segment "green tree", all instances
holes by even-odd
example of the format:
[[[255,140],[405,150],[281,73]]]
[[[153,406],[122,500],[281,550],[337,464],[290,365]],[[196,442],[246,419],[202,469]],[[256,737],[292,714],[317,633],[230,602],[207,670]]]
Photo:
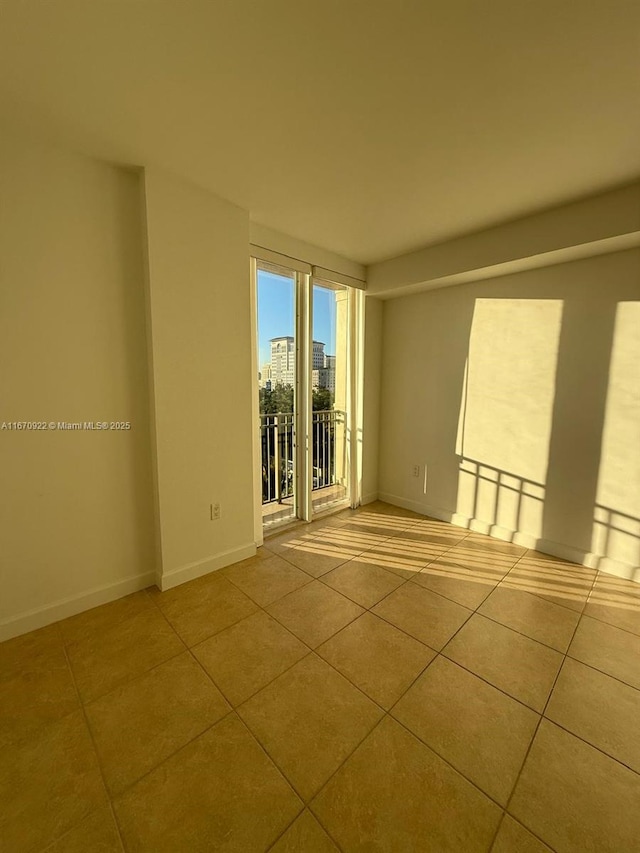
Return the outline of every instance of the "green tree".
[[[333,409],[333,394],[329,389],[323,388],[313,390],[312,395],[312,407],[313,411],[327,411]]]
[[[263,388],[259,389],[259,408],[261,414],[293,413],[294,407],[294,387],[289,384],[278,383],[274,388],[270,389]],[[328,389],[321,388],[312,391],[312,411],[328,411],[332,409],[334,404],[334,394]]]
[[[270,389],[263,388],[259,390],[259,405],[261,414],[268,414],[289,413],[293,412],[293,400],[294,390],[292,385],[279,383],[274,388]]]

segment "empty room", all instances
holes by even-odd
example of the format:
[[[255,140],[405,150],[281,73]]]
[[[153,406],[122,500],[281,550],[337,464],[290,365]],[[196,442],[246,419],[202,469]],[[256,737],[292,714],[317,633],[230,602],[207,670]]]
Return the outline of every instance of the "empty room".
[[[335,2],[266,0],[0,0],[0,781],[0,851],[8,853],[352,853],[638,853],[640,825],[640,6],[630,0]]]

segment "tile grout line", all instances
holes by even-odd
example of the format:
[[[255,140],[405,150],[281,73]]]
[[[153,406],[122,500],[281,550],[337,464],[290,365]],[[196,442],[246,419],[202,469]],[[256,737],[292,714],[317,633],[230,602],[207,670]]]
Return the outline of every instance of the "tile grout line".
[[[640,639],[640,634],[600,618],[584,612],[581,614],[587,618],[614,629],[622,632],[636,638]],[[585,601],[585,609],[588,602],[590,601]]]
[[[561,729],[565,732],[601,754],[611,760],[633,773],[640,778],[640,770],[636,770],[624,762],[584,738],[562,724],[543,714],[542,718],[556,727]]]
[[[358,614],[354,619],[347,623],[335,632],[326,640],[321,643],[315,648],[309,647],[307,643],[299,638],[284,625],[275,617],[266,610],[266,606],[273,604],[297,590],[294,590],[276,599],[268,605],[263,606],[256,602],[239,587],[235,584],[232,584],[241,591],[245,595],[254,602],[257,608],[256,612],[263,612],[270,618],[275,620],[281,627],[293,636],[305,646],[308,650],[304,656],[294,663],[281,673],[276,676],[267,684],[262,686],[241,703],[237,706],[235,706],[228,700],[223,691],[219,688],[214,679],[207,671],[194,654],[193,649],[202,642],[205,642],[213,637],[218,635],[224,631],[233,627],[241,622],[245,619],[251,618],[253,614],[243,617],[220,631],[215,632],[211,635],[193,646],[188,646],[176,630],[162,610],[155,599],[147,593],[147,597],[148,597],[170,627],[180,640],[184,647],[179,653],[166,660],[159,663],[132,678],[119,683],[108,692],[87,702],[86,705],[89,705],[108,695],[112,692],[125,684],[131,683],[142,677],[149,672],[161,666],[181,654],[186,650],[196,662],[210,680],[212,684],[216,687],[231,707],[221,718],[201,732],[185,744],[184,744],[168,756],[161,762],[121,792],[117,795],[120,796],[140,781],[147,775],[152,772],[158,767],[182,749],[206,732],[228,717],[229,715],[234,714],[250,732],[252,737],[256,740],[265,753],[268,754],[258,739],[250,730],[245,722],[240,716],[237,711],[237,707],[239,707],[271,684],[278,678],[293,667],[302,660],[306,659],[310,654],[314,654],[319,659],[328,665],[338,674],[361,693],[370,701],[376,705],[382,710],[383,714],[379,721],[374,726],[362,739],[354,748],[335,771],[331,775],[316,794],[309,801],[298,815],[294,819],[292,823],[299,818],[306,808],[311,812],[310,805],[311,800],[315,799],[319,794],[335,775],[343,765],[353,754],[366,739],[382,722],[386,716],[390,716],[394,721],[400,725],[409,733],[427,748],[429,749],[437,755],[446,763],[459,775],[476,788],[485,796],[494,802],[496,801],[469,779],[449,762],[444,758],[435,750],[427,744],[420,738],[397,719],[391,715],[391,711],[403,697],[413,686],[417,680],[421,677],[431,664],[440,656],[444,657],[446,660],[450,660],[443,653],[445,647],[467,623],[471,617],[473,615],[478,612],[479,609],[489,596],[491,592],[473,609],[461,604],[454,599],[450,599],[446,596],[439,593],[434,590],[427,590],[433,593],[431,594],[438,595],[444,599],[449,600],[471,611],[467,618],[447,641],[440,651],[436,651],[434,658],[426,665],[411,683],[397,699],[388,711],[363,691],[350,679],[337,669],[328,661],[327,661],[319,654],[318,649],[326,642],[347,628],[356,621],[366,612],[371,612],[377,605],[394,592],[400,589],[408,583],[412,582],[414,579],[413,577],[405,578],[383,566],[379,566],[382,570],[401,578],[402,582],[396,587],[373,604],[368,607],[364,607],[358,602],[353,602],[363,609],[363,613]],[[533,709],[535,713],[539,713],[539,720],[522,763],[521,767],[507,802],[507,806],[503,807],[497,804],[502,810],[503,813],[498,825],[498,828],[494,837],[494,843],[504,819],[504,815],[508,813],[507,809],[513,797],[533,743],[537,735],[540,724],[543,717],[553,724],[564,730],[593,748],[615,761],[618,761],[612,756],[600,749],[567,729],[544,716],[556,686],[560,674],[565,662],[568,657],[573,660],[579,660],[570,656],[568,651],[584,615],[586,615],[584,612],[587,604],[591,599],[597,578],[600,576],[600,572],[596,571],[591,586],[581,610],[578,614],[578,619],[566,652],[558,652],[563,655],[562,662],[554,680],[554,682],[546,701],[545,706],[541,714]],[[60,622],[57,622],[57,631],[62,640],[62,647],[63,647],[68,668],[71,673],[75,689],[85,721],[92,743],[105,789],[109,802],[110,807],[116,826],[123,849],[126,849],[119,825],[115,816],[111,794],[110,794],[106,784],[100,761],[98,757],[97,750],[89,722],[87,717],[85,703],[81,700],[75,677],[75,673],[73,672],[67,650],[67,644],[62,636],[60,626],[59,628]],[[371,551],[377,547],[395,538],[399,538],[402,531],[394,531],[394,534],[382,539],[382,541],[370,546],[369,548],[354,555],[349,557],[337,566],[318,576],[312,575],[294,563],[292,563],[280,554],[277,555],[296,568],[309,576],[309,581],[297,589],[302,589],[314,580],[318,580],[325,587],[341,595],[349,601],[354,601],[349,596],[334,588],[321,579],[326,575],[338,568],[342,567],[346,563]],[[448,554],[458,546],[462,544],[471,534],[470,530],[458,541],[435,557],[419,569],[418,574],[434,562]],[[524,554],[520,555],[514,564],[507,571],[503,576],[502,580],[498,582],[493,589],[497,588],[502,582],[518,565],[520,561],[524,559],[531,549],[527,549]],[[491,617],[484,616],[487,618],[513,631],[546,647],[551,648],[555,651],[560,651],[553,647],[547,646],[543,643],[506,625]],[[391,625],[394,628],[412,639],[416,640],[418,639],[409,634],[401,628],[389,622],[377,614],[371,613]],[[625,631],[630,634],[637,636],[632,632],[624,629],[600,619],[597,617],[589,617],[615,628]],[[289,786],[294,790],[292,785],[288,781],[274,760],[269,756],[270,761],[274,764]],[[401,529],[405,531],[410,529],[420,523],[420,518],[405,527]],[[528,708],[531,707],[514,698],[505,693],[511,699],[518,702]],[[589,664],[579,661],[584,665],[601,672],[603,672],[596,667],[591,667]],[[573,612],[578,612],[573,608],[568,608],[563,605],[558,603],[558,606],[562,606]],[[319,532],[315,533],[315,537],[319,537],[322,536],[322,527]],[[616,679],[632,689],[639,689],[630,685],[626,685],[626,682]],[[427,648],[431,648],[427,644],[420,640],[417,641]],[[503,693],[500,689],[488,682],[486,683]],[[289,825],[278,838],[285,834],[291,824]],[[483,679],[475,673],[471,673],[476,677],[484,681],[486,680]],[[528,594],[536,595],[526,590],[519,590]],[[332,528],[340,530],[339,526],[330,525]],[[615,679],[615,676],[612,676],[608,673],[602,673],[604,674]],[[352,518],[347,518],[344,523],[348,523]],[[296,792],[296,796],[299,796],[302,801],[306,801]],[[68,832],[69,832],[79,824],[75,824]],[[619,762],[622,766],[627,767],[623,762]],[[517,819],[510,815],[510,817],[520,823]],[[55,844],[58,839],[55,839],[51,844]],[[272,846],[276,843],[278,839],[275,840],[271,846]],[[331,837],[330,833],[325,829],[330,838]],[[86,815],[81,819],[83,820],[89,815]],[[461,665],[454,661],[456,665],[461,666]],[[637,772],[632,769],[634,768],[629,768],[633,772]],[[269,550],[267,544],[265,550]],[[64,833],[62,837],[66,836],[67,833]],[[460,568],[467,568],[461,565]],[[272,552],[275,556],[277,552]],[[419,540],[409,540],[412,541],[421,541]],[[414,585],[421,586],[419,583]],[[548,602],[552,604],[557,602]],[[375,559],[371,561],[375,563]],[[464,666],[460,668],[466,669]],[[322,825],[318,818],[318,822]],[[231,578],[228,578],[232,583]],[[472,670],[466,670],[470,672]]]
[[[572,636],[559,668],[557,672],[536,726],[525,754],[511,791],[505,806],[505,814],[510,814],[509,809],[534,743],[536,739],[543,719],[547,719],[545,715],[547,708],[553,694],[566,659],[568,650],[572,643],[579,626],[582,620],[584,607],[574,629]],[[523,824],[527,830],[546,844],[547,842]],[[593,577],[591,588],[592,588],[597,575]],[[492,845],[496,843],[497,831]],[[553,847],[550,844],[546,846]]]
[[[281,673],[280,673],[271,680],[271,681],[267,683],[269,684],[263,685],[259,688],[252,694],[248,697],[241,703],[238,704],[240,705],[235,706],[231,703],[227,697],[217,684],[210,674],[205,670],[204,669],[193,653],[192,649],[196,647],[188,647],[185,643],[185,648],[188,650],[205,672],[207,676],[224,697],[231,707],[229,711],[218,720],[206,729],[201,732],[192,739],[186,743],[184,744],[168,756],[161,762],[149,771],[133,783],[121,792],[120,791],[119,796],[124,793],[124,790],[129,790],[129,788],[133,787],[134,784],[136,784],[143,778],[166,761],[190,743],[192,742],[203,734],[211,728],[216,725],[232,713],[235,712],[237,716],[241,719],[244,724],[248,728],[247,724],[245,722],[237,713],[237,708],[242,704],[252,698],[260,692],[271,684],[278,678],[298,663],[302,660],[309,656],[309,654],[314,654],[321,660],[331,667],[338,674],[343,678],[346,678],[347,681],[360,692],[364,692],[346,676],[334,667],[333,666],[330,662],[325,660],[318,652],[317,650],[319,646],[315,648],[316,649],[310,647],[306,642],[300,640],[300,638],[296,636],[298,635],[292,634],[292,636],[295,636],[297,640],[301,641],[307,648],[308,650],[307,654],[305,654],[302,659],[301,657],[298,661],[295,662],[289,667]],[[426,747],[430,749],[436,754],[451,767],[452,767],[453,770],[464,778],[471,784],[484,794],[485,796],[489,796],[483,790],[476,785],[471,780],[467,779],[467,777],[456,768],[435,750],[419,738],[416,738],[422,743],[423,743]],[[416,677],[396,701],[392,707],[393,708],[400,700],[404,695],[413,685],[417,679],[421,677],[421,676],[436,658],[442,654],[442,651],[438,652],[436,651],[436,654],[434,658],[426,665]],[[386,595],[381,599],[379,601],[367,608],[363,608],[364,612],[370,612],[372,609],[374,607],[383,600],[389,595],[390,595],[398,589],[399,589],[407,583],[411,582],[412,578],[406,578],[406,579],[393,590],[392,590]],[[367,694],[363,693],[364,696],[375,704],[382,710],[383,714],[383,715],[380,721],[385,718],[383,717],[385,716],[391,716],[391,709],[387,710],[381,706]],[[352,620],[337,631],[319,645],[322,645],[330,639],[335,636],[359,618],[364,614],[360,614]],[[200,642],[206,642],[206,640],[211,639],[211,637],[215,636],[232,627],[247,618],[249,618],[254,614],[250,614],[250,616],[244,617],[237,622],[232,625],[227,627],[221,631],[214,634],[202,641]],[[329,585],[325,583],[321,580],[323,576],[323,575],[316,577],[309,575],[310,579],[309,583],[310,583],[314,580],[318,580],[330,589],[334,589],[331,587],[329,587]],[[266,608],[256,602],[255,603],[259,610],[260,611],[264,612],[268,617],[273,618],[274,618],[266,609]],[[474,611],[473,610],[467,620],[462,624],[458,630],[459,631],[470,618],[473,613],[477,612],[478,608],[482,605],[483,602],[480,602],[476,607]],[[158,606],[156,601],[151,597],[154,604],[158,609],[168,623],[173,629],[173,626],[169,623],[167,618],[163,612]],[[475,673],[474,673],[469,670],[466,671],[468,671],[475,676],[479,678],[484,681],[488,684],[496,689],[500,690],[500,692],[504,693],[504,691],[501,691],[500,688],[496,688],[496,686],[491,684],[490,682],[487,682]],[[540,713],[533,709],[530,709],[525,703],[519,702],[521,701],[514,698],[516,697],[512,697],[505,693],[504,695],[508,696],[515,701],[518,701],[520,705],[521,704],[528,708],[536,713]],[[411,637],[411,635],[406,634],[406,632],[391,623],[387,623],[389,624],[397,630],[399,630],[405,635],[410,637],[415,640],[416,638]],[[276,618],[276,620],[281,627],[285,629],[288,633],[292,633],[288,628],[281,623]],[[287,595],[292,593],[288,593],[284,596],[282,596],[278,599],[276,599],[272,602],[269,602],[269,605],[275,603],[275,602],[280,600],[285,597]],[[257,740],[263,750],[266,752],[266,751],[256,736],[251,732],[253,738]],[[277,766],[279,771],[282,775],[282,772],[275,761],[269,756],[270,761],[275,764],[276,768]],[[345,760],[345,761],[350,757],[360,744],[358,744],[349,754]],[[394,717],[392,717],[397,723],[403,726],[403,728],[407,728],[403,724]],[[338,771],[336,770],[329,778],[325,784],[327,784],[333,776]],[[410,729],[406,729],[412,734],[413,737],[417,737]],[[327,574],[334,570],[333,569],[329,569],[328,571],[323,574]],[[422,643],[422,641],[418,641],[420,642],[428,648],[430,647],[426,644]],[[455,634],[450,638],[449,637],[448,643],[455,635]],[[239,588],[241,592],[242,592],[246,595],[243,590]],[[501,809],[503,807],[496,803]],[[283,831],[286,832],[289,827],[288,827]],[[155,666],[159,666],[163,664],[159,664]],[[293,820],[295,821],[299,815]],[[434,592],[434,594],[438,595],[439,594]],[[151,668],[155,670],[156,667]],[[367,734],[363,740],[368,736]],[[434,560],[439,558],[435,557]],[[303,588],[304,587],[299,587],[299,589]],[[446,598],[445,596],[441,596],[441,597]],[[339,565],[344,565],[344,563],[343,563]],[[232,578],[228,578],[229,581]],[[295,590],[291,591],[295,593]],[[348,598],[348,595],[344,597]],[[358,601],[354,603],[358,604]],[[515,633],[521,633],[516,631]],[[528,635],[522,635],[526,637]],[[184,652],[180,652],[181,655]],[[465,669],[467,668],[463,667],[461,668]],[[493,799],[490,796],[489,799]],[[305,584],[304,586],[308,585],[309,584]],[[539,642],[537,641],[533,640],[535,641],[533,642]],[[448,660],[450,659],[446,658],[444,658]],[[367,553],[365,552],[360,552],[363,553]],[[460,603],[458,602],[453,602],[456,603]],[[374,615],[378,615],[376,614],[371,614]],[[506,627],[510,627],[508,626],[503,626]],[[532,638],[527,638],[530,639],[534,639]],[[296,566],[296,568],[300,568],[298,567]],[[357,606],[361,606],[363,605],[359,605]],[[383,617],[379,617],[377,618],[381,618]],[[497,624],[501,624],[503,623],[499,623]],[[348,559],[347,561],[344,562],[348,562]],[[199,642],[198,644],[195,645],[199,645]],[[251,598],[250,595],[249,598]],[[295,564],[290,564],[293,565]],[[429,565],[428,563],[427,566]],[[337,590],[332,590],[335,591]],[[471,608],[466,608],[469,609]],[[514,629],[509,629],[512,630]],[[375,725],[374,728],[375,730]],[[369,734],[371,733],[370,731]]]
[[[149,773],[156,769],[158,767],[186,746],[198,737],[199,737],[215,725],[220,722],[224,719],[231,713],[235,712],[238,717],[237,710],[236,710],[238,706],[233,706],[233,705],[230,701],[229,703],[231,707],[230,711],[227,712],[227,714],[223,715],[223,717],[218,720],[209,727],[201,732],[192,739],[186,743],[184,744],[169,756],[165,757],[165,759],[149,771]],[[316,650],[309,647],[307,646],[307,648],[309,648],[309,652],[302,658],[299,660],[302,660],[307,657],[308,657],[309,653],[316,654],[318,658],[322,660],[330,666],[343,678],[345,678],[344,674],[341,673],[332,666],[328,661],[324,661],[324,658],[323,658],[318,654]],[[223,692],[215,682],[215,680],[208,674],[204,668],[203,669],[214,685],[221,693],[224,697],[226,701],[229,701]],[[127,790],[128,790],[140,781],[148,774],[144,774],[140,779],[138,779],[125,789],[122,790],[124,791],[119,792],[118,796],[120,796]],[[263,689],[270,685],[266,684],[268,685],[263,685],[262,687],[255,691],[255,693],[250,697],[249,697],[241,703],[239,704],[244,704],[244,701],[247,701],[258,693]],[[256,736],[251,731],[252,736],[259,744],[263,749],[266,753],[266,751]],[[282,772],[275,761],[273,759],[270,755],[269,757],[270,761],[275,764],[276,768],[277,767],[280,772],[282,775]],[[378,705],[382,711],[383,712],[383,716],[381,719],[381,720],[385,718],[383,717],[389,714],[388,713],[385,709]],[[354,687],[360,691],[358,692],[362,692],[356,685],[347,678],[346,680]],[[266,610],[260,605],[258,605],[259,608],[269,616],[272,618],[273,618],[270,613],[269,615]],[[192,649],[194,647],[187,647],[187,649],[195,660],[196,659],[197,660],[193,654]],[[398,589],[410,581],[410,579],[406,579],[403,584],[401,584],[395,589]],[[300,662],[301,661],[297,661],[285,670],[285,673],[289,669],[290,669],[297,664],[296,663]],[[284,672],[282,673],[281,673],[277,676],[270,682],[268,683],[270,684],[274,681],[279,677],[284,674]],[[374,701],[374,704],[377,704],[375,705],[379,704],[370,698],[367,694],[362,694],[371,701]],[[166,620],[168,623],[168,620],[160,608],[158,606],[158,609]],[[339,630],[344,630],[344,628],[348,627],[349,624],[353,624],[350,621],[347,625],[343,626],[344,627]],[[347,757],[347,758],[351,756],[353,753],[359,744],[358,744],[351,753]],[[424,672],[428,665],[427,665],[417,677]],[[239,717],[245,725],[246,726],[248,727],[244,720],[240,717]],[[365,611],[367,612],[372,608],[365,608]],[[157,607],[157,604],[154,599],[154,602],[153,602]],[[294,820],[295,821],[299,816],[298,814]],[[285,627],[287,626],[281,626],[284,627],[287,631],[289,630]],[[284,831],[286,832],[289,827],[287,827]],[[202,666],[199,661],[197,661],[200,666]],[[356,619],[359,618],[360,618],[361,613]],[[331,779],[334,774],[335,776],[335,773],[330,777]],[[365,737],[363,740],[366,739],[367,734]],[[335,633],[339,633],[341,631],[339,631]],[[205,640],[201,642],[205,642],[207,640]],[[181,655],[184,652],[180,652]],[[161,664],[156,665],[159,666],[163,664]],[[151,668],[153,669],[157,668],[155,667]],[[457,772],[456,768],[453,768]],[[371,607],[375,606],[376,605],[372,605]],[[332,637],[336,635],[334,634],[333,634]],[[436,654],[436,658],[438,655],[439,654]],[[304,645],[308,645],[305,643],[304,643]],[[329,832],[329,837],[331,837]],[[251,618],[249,617],[244,617],[247,618]],[[232,626],[227,626],[230,627],[234,627]],[[271,602],[269,603],[273,603],[275,602]],[[376,604],[378,603],[380,602],[376,602]],[[239,623],[235,623],[233,624],[237,624]],[[393,626],[396,627],[397,630],[397,626]],[[453,765],[449,765],[451,766],[453,767]],[[109,796],[110,798],[110,794],[108,794]],[[324,828],[325,830],[326,832],[326,828]],[[324,584],[327,586],[329,585]],[[214,635],[211,636],[215,636],[215,633]],[[331,639],[331,636],[330,638],[327,639]],[[355,619],[354,620],[351,621],[355,621]],[[172,626],[171,626],[172,628],[174,627]],[[432,661],[429,662],[432,663]],[[337,772],[337,771],[338,770],[334,771]],[[278,600],[280,599],[275,599]],[[238,620],[241,621],[243,620]],[[220,633],[222,632],[217,632]],[[406,632],[401,632],[404,633]],[[299,639],[301,638],[296,638]],[[411,688],[406,688],[409,689]],[[431,747],[426,747],[429,748]],[[345,761],[347,760],[346,758]],[[328,779],[327,782],[329,781]],[[107,791],[108,793],[108,788]],[[303,801],[304,803],[304,798]],[[113,806],[112,809],[113,811]]]
[[[93,748],[94,756],[100,775],[105,793],[108,801],[109,808],[118,836],[121,847],[123,851],[128,851],[124,841],[124,837],[118,820],[115,811],[111,795],[105,776],[93,733],[90,725],[85,706],[80,695],[75,676],[67,652],[67,647],[63,645],[66,660],[71,674],[81,708],[86,730],[88,734]],[[79,821],[73,828],[78,825],[83,821]],[[91,813],[88,813],[83,819],[87,817]]]
[[[306,811],[308,812],[313,821],[315,820],[331,841],[340,853],[343,853],[343,848],[332,835],[329,831],[321,822],[315,814],[311,810],[306,803],[303,810],[296,817],[280,834],[271,845],[267,848],[266,853],[271,853],[280,840],[283,838],[296,821],[302,817]]]
[[[535,713],[540,714],[540,712],[528,705],[518,698],[513,696],[495,685],[488,681],[484,678],[473,671],[469,669],[462,664],[449,658],[444,654],[444,650],[446,646],[454,637],[464,626],[474,614],[478,613],[479,608],[480,608],[486,599],[486,598],[476,606],[473,610],[467,606],[462,604],[454,599],[450,599],[438,592],[431,590],[425,590],[435,595],[445,599],[466,609],[472,611],[465,621],[447,641],[444,645],[440,651],[437,650],[423,641],[412,635],[402,628],[401,628],[388,620],[380,614],[373,612],[373,609],[379,604],[395,592],[399,590],[408,583],[414,582],[415,583],[413,577],[404,578],[402,583],[401,583],[395,588],[387,593],[380,599],[376,602],[368,607],[365,607],[361,604],[353,599],[350,599],[346,594],[334,589],[334,588],[324,582],[322,579],[325,575],[330,573],[336,569],[330,569],[322,575],[315,577],[311,576],[312,580],[316,580],[322,583],[327,587],[335,592],[337,592],[342,595],[349,600],[361,607],[363,607],[364,612],[370,612],[371,614],[385,622],[393,628],[400,631],[403,634],[413,640],[419,642],[426,647],[430,649],[436,653],[436,657],[439,656],[443,656],[447,660],[455,664],[476,677],[483,681],[490,686],[499,691],[509,698],[527,708]],[[558,652],[558,654],[563,655],[564,653],[554,647],[549,646],[515,629],[490,617],[483,617],[488,619],[496,624],[498,624],[512,632],[532,641],[546,648],[549,648],[550,650]],[[306,645],[313,652],[318,654],[318,650],[320,646],[327,642],[331,639],[336,636],[356,621],[364,614],[361,614],[340,628],[333,634],[317,646],[315,649],[309,646],[306,642],[302,640],[294,634],[295,637]],[[274,616],[271,614],[264,608],[260,605],[257,605],[262,609],[272,618],[276,619],[281,626],[287,630],[290,630]],[[269,606],[272,604],[282,600],[288,596],[293,594],[298,590],[293,590],[293,591],[284,595],[280,598],[275,600],[268,605]],[[433,661],[433,659],[416,677],[407,690],[412,686],[415,682],[424,672]],[[257,694],[263,688],[260,688],[253,693],[251,698]],[[416,584],[420,588],[426,589],[422,585]],[[339,673],[345,677],[353,684],[349,678],[341,673]],[[279,676],[277,676],[268,684],[270,684]],[[320,655],[318,655],[322,660],[326,660]],[[576,611],[571,609],[570,613],[571,612],[576,613]],[[335,568],[343,567],[344,563],[343,564]],[[383,567],[382,567],[384,571],[389,571]],[[429,563],[428,565],[422,568],[428,568]],[[388,572],[391,574],[395,574],[394,572]],[[399,575],[394,575],[397,577],[402,577]],[[436,560],[440,558],[438,557],[433,559]],[[297,589],[301,589],[304,587],[300,587]],[[403,696],[400,696],[397,701]],[[335,671],[340,672],[339,669]],[[491,593],[486,596],[488,597]],[[477,614],[480,615],[485,615],[483,614]],[[580,621],[578,618],[578,622]],[[358,686],[354,684],[354,686]],[[329,663],[328,661],[325,662]]]
[[[314,797],[313,799],[318,796],[321,791],[328,785],[331,780],[336,774],[347,760],[351,757],[364,740],[373,732],[386,716],[388,716],[398,724],[402,726],[411,736],[415,738],[427,748],[429,749],[448,765],[452,770],[463,778],[481,793],[497,805],[501,809],[502,813],[501,817],[498,823],[495,834],[489,849],[492,847],[495,842],[495,839],[504,819],[505,814],[508,814],[507,809],[510,801],[512,797],[520,777],[521,773],[534,740],[536,735],[543,716],[554,689],[565,659],[566,657],[566,652],[563,657],[563,660],[559,667],[555,677],[554,682],[549,692],[547,699],[545,703],[545,707],[542,712],[537,711],[514,697],[511,696],[503,691],[499,688],[482,678],[475,673],[469,670],[466,670],[473,675],[486,683],[490,686],[517,702],[538,715],[538,720],[533,734],[530,741],[529,746],[526,752],[519,772],[514,783],[511,794],[510,795],[505,806],[503,806],[499,803],[490,795],[470,779],[449,761],[436,750],[425,742],[413,732],[408,728],[399,720],[391,714],[393,709],[400,701],[404,696],[413,686],[416,682],[426,671],[433,663],[437,658],[441,656],[445,658],[445,660],[451,660],[443,654],[444,649],[448,643],[452,641],[457,634],[467,623],[473,615],[475,615],[486,599],[485,599],[479,603],[469,616],[459,627],[453,635],[449,638],[447,642],[440,651],[437,651],[434,657],[421,671],[406,689],[398,698],[389,710],[382,708],[383,712],[383,716],[376,726],[372,729],[369,733],[350,753],[347,757],[327,780],[322,787]],[[572,639],[582,618],[582,614],[580,613],[573,632]],[[335,671],[343,677],[347,677],[347,680],[355,687],[360,690],[350,679],[338,670]],[[412,578],[408,578],[404,583],[395,589],[399,589],[407,583],[411,582]],[[380,707],[381,707],[378,703],[365,693],[364,695]],[[511,568],[514,568],[522,557],[526,556],[522,555]],[[534,640],[526,635],[520,634],[528,639],[531,639],[535,642],[540,642],[535,640]],[[397,590],[393,590],[386,595],[390,595]],[[393,623],[388,623],[397,629],[399,627],[392,624]],[[341,629],[332,636],[335,636],[343,629]],[[503,627],[506,627],[510,630],[514,630],[507,626],[503,625]],[[371,608],[366,608],[367,612],[370,612]],[[407,634],[402,629],[398,629],[403,633]],[[450,661],[455,664],[458,665],[456,661]],[[328,661],[326,661],[331,666],[333,665]],[[519,633],[521,632],[515,631],[513,633]],[[595,577],[592,582],[595,583]],[[568,644],[571,645],[571,639]],[[545,645],[546,644],[538,643],[541,645]],[[384,596],[382,600],[388,596]],[[554,651],[558,651],[557,649],[553,649]],[[466,669],[466,666],[461,668]],[[428,645],[423,643],[424,646]],[[314,816],[318,819],[317,815]],[[433,593],[437,595],[439,593]],[[585,601],[585,607],[586,605],[586,599]],[[502,624],[501,622],[496,624]],[[563,654],[560,651],[559,654]],[[377,605],[372,605],[373,607]],[[434,559],[438,559],[437,557]],[[509,572],[505,573],[508,574]],[[511,815],[508,816],[512,817]]]
[[[378,706],[382,710],[383,714],[379,721],[374,726],[361,740],[350,752],[323,784],[317,793],[313,797],[314,800],[328,784],[339,771],[342,767],[352,756],[359,747],[375,730],[382,722],[386,717],[390,717],[393,721],[399,725],[408,732],[411,736],[417,740],[424,746],[436,755],[454,771],[458,775],[471,785],[482,794],[495,803],[498,807],[504,811],[504,807],[502,806],[489,795],[484,791],[474,782],[467,777],[447,759],[441,755],[432,747],[427,744],[413,732],[409,729],[400,721],[395,718],[391,713],[393,709],[408,691],[412,688],[415,683],[426,671],[441,654],[441,653],[421,641],[417,641],[422,643],[426,648],[430,648],[431,650],[436,652],[434,658],[427,664],[425,666],[412,681],[409,685],[400,695],[396,700],[392,706],[388,710],[382,706],[375,700],[363,691],[353,682],[346,676],[334,667],[331,662],[327,661],[319,655],[318,656],[330,666],[341,676],[347,680],[350,684],[358,690],[368,699]],[[449,639],[447,643],[451,641],[455,636],[464,626],[474,613],[476,611],[472,611],[469,616],[459,627]],[[412,639],[416,639],[404,631],[391,623],[386,623],[400,631],[407,636],[411,637]],[[326,827],[322,824],[318,816],[313,814],[327,832]],[[405,580],[405,584],[410,582],[410,578]],[[308,801],[308,806],[310,807],[312,800]],[[393,590],[387,595],[391,595],[395,590]],[[336,636],[339,632],[331,636]],[[497,689],[494,685],[490,685]],[[348,625],[343,627],[348,627]],[[317,650],[315,653],[317,654]],[[399,589],[400,587],[396,588]]]
[[[569,653],[570,649],[565,653],[568,658],[604,675],[633,690],[640,692],[640,688],[598,667],[584,661],[579,658],[575,657]]]

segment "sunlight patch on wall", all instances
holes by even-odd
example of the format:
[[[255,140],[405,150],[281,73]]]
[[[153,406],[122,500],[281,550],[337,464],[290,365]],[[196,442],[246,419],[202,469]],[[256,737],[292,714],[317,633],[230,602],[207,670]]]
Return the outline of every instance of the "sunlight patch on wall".
[[[640,302],[621,302],[617,309],[609,379],[593,531],[592,548],[594,553],[635,566],[640,564]]]
[[[540,535],[555,389],[556,367],[563,306],[562,300],[508,299],[479,299],[475,302],[464,388],[460,411],[456,452],[461,457],[457,510],[460,515],[483,522],[487,529],[502,528],[507,531],[525,531],[535,536]]]

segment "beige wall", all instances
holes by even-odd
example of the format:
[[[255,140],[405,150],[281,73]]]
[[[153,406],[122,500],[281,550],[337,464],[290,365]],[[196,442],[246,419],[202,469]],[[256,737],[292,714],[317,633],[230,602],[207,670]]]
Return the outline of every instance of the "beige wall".
[[[0,421],[130,421],[131,431],[0,431],[0,513],[2,536],[0,553],[0,638],[18,633],[153,583],[152,512],[139,190],[137,174],[13,135],[5,130],[0,139]]]
[[[430,514],[631,577],[640,563],[640,349],[640,252],[636,249],[387,301],[384,309],[379,496]],[[420,477],[412,476],[412,466],[420,464]]]
[[[27,631],[158,582],[164,589],[254,553],[251,452],[251,397],[248,214],[185,182],[156,171],[141,173],[100,162],[25,136],[5,132],[0,146],[0,344],[2,421],[131,422],[130,431],[0,430],[1,497],[0,639]],[[211,503],[221,504],[221,519],[210,521]]]
[[[538,266],[544,266],[640,245],[640,181],[626,186],[502,224],[372,265],[367,270],[368,292],[375,295],[398,296],[421,290],[481,280]]]
[[[364,377],[363,398],[362,461],[362,502],[367,503],[377,498],[378,488],[379,419],[380,407],[380,394],[383,303],[379,300],[372,297],[366,297],[364,301],[364,358],[363,373]]]
[[[201,189],[157,170],[145,171],[146,224],[148,252],[148,300],[152,338],[152,377],[160,544],[159,583],[164,589],[255,553],[253,528],[251,405],[251,321],[248,248],[248,213]],[[221,519],[211,521],[210,504],[221,504]]]

